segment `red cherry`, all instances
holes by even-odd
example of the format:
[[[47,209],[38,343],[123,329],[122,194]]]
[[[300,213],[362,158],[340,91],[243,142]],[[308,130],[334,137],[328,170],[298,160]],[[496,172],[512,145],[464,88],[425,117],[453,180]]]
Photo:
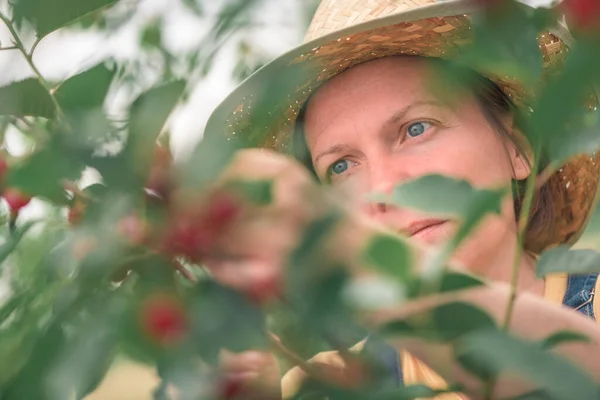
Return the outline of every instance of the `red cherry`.
[[[241,203],[233,196],[224,192],[213,193],[210,199],[208,208],[206,212],[206,219],[205,223],[209,228],[218,229],[230,224],[239,214],[241,210]]]
[[[10,208],[12,213],[17,213],[31,201],[31,197],[27,195],[21,191],[15,188],[9,188],[4,189],[2,195],[8,204]]]
[[[564,0],[561,5],[562,9],[568,20],[573,26],[574,28],[586,30],[593,29],[600,29],[600,0]]]
[[[193,261],[200,261],[202,257],[210,248],[214,241],[213,234],[198,222],[198,218],[193,215],[187,215],[183,213],[174,217],[168,224],[166,231],[162,238],[161,250],[169,254],[178,255],[182,255]]]
[[[170,345],[180,341],[184,337],[188,330],[188,321],[183,307],[179,301],[173,296],[161,294],[162,295],[155,295],[146,300],[142,308],[140,317],[143,330],[152,341],[162,345]]]

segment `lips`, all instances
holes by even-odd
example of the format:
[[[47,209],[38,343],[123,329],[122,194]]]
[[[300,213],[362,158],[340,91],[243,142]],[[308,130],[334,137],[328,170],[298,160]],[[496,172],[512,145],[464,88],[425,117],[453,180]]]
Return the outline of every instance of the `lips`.
[[[424,220],[416,221],[405,228],[401,230],[410,237],[417,235],[420,233],[443,224],[447,222],[447,220],[433,219],[427,219],[429,220]]]

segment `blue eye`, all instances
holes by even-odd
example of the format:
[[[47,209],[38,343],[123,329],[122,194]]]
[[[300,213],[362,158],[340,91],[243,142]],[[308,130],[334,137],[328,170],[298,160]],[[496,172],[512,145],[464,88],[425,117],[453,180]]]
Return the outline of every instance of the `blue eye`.
[[[422,135],[430,126],[431,128],[431,124],[427,122],[417,122],[408,126],[407,133],[410,137],[416,137]]]
[[[349,161],[347,160],[342,159],[335,162],[330,168],[330,173],[338,175],[344,173],[349,167]]]

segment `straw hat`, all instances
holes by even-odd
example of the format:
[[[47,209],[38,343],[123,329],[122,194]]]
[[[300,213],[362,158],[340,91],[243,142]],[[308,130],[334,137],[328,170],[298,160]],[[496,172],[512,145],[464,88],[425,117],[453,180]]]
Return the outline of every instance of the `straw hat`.
[[[324,82],[356,64],[387,56],[404,54],[450,59],[471,41],[471,16],[476,10],[471,0],[322,0],[310,25],[304,44],[279,57],[252,75],[224,100],[210,116],[205,135],[227,135],[229,139],[242,138],[258,139],[260,146],[286,152],[290,150],[292,129],[298,113],[310,95]],[[552,231],[541,233],[530,249],[538,252],[558,244],[572,244],[578,239],[586,225],[596,203],[597,184],[600,176],[600,154],[576,156],[547,182],[552,192],[556,218]],[[543,58],[544,74],[549,74],[561,67],[566,56],[571,39],[566,28],[558,27],[556,31],[543,33],[538,36],[540,50]],[[507,76],[494,76],[483,74],[496,83],[512,100],[517,106],[525,107],[531,95],[517,80]],[[596,104],[595,94],[592,103]]]

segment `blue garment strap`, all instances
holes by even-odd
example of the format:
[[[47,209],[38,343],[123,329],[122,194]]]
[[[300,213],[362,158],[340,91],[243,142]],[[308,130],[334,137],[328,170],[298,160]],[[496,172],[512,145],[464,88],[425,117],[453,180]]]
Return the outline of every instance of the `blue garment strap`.
[[[581,313],[590,318],[595,319],[594,311],[593,307],[595,294],[595,286],[598,278],[598,274],[589,274],[585,275],[569,275],[567,279],[567,285],[564,297],[563,298],[563,304]]]

